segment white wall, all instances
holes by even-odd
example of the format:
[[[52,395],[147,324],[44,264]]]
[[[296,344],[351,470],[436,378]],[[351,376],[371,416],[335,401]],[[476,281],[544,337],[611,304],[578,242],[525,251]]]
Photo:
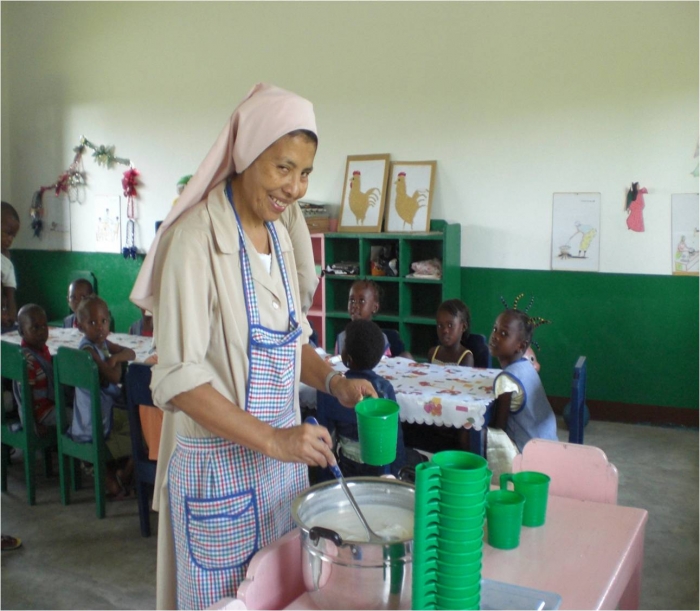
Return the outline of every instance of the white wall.
[[[97,144],[115,144],[117,155],[131,157],[142,174],[139,245],[151,242],[154,221],[163,218],[175,196],[175,181],[196,169],[236,104],[254,83],[265,80],[294,91],[314,101],[321,141],[307,197],[339,204],[347,154],[390,153],[394,160],[437,159],[438,170],[432,216],[462,223],[464,266],[549,269],[553,192],[593,191],[601,193],[601,272],[670,274],[670,194],[698,191],[693,155],[698,139],[698,2],[280,2],[106,3],[2,2],[2,198],[27,212],[36,187],[52,183],[69,164],[81,133]],[[632,180],[648,188],[645,234],[627,231],[623,197]],[[96,194],[119,193],[121,172],[98,169],[88,157],[88,207]],[[27,220],[15,246],[41,249],[42,243],[30,236]]]

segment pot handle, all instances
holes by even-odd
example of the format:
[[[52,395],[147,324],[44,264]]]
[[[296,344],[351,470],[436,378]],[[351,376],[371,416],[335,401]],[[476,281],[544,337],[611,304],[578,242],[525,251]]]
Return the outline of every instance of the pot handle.
[[[415,466],[403,465],[400,469],[398,473],[398,479],[405,482],[413,484],[415,483],[416,475]]]
[[[310,539],[314,545],[318,544],[320,538],[324,538],[333,542],[337,547],[341,547],[343,545],[343,541],[340,535],[335,531],[324,527],[314,526],[309,531],[309,535]]]

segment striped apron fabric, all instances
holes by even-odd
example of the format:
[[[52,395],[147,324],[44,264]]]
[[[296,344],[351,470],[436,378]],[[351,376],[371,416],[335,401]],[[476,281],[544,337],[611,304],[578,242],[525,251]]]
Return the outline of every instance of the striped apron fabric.
[[[307,468],[304,464],[282,462],[221,438],[196,439],[179,436],[169,468],[170,509],[172,514],[177,566],[177,604],[179,609],[202,609],[225,597],[234,597],[252,556],[260,549],[290,531],[294,526],[290,511],[292,500],[308,486]],[[237,216],[243,284],[249,327],[249,365],[245,410],[273,427],[284,428],[295,425],[294,405],[296,348],[301,329],[296,320],[290,286],[277,235],[272,222],[267,224],[283,279],[290,318],[288,332],[279,332],[260,325],[257,299],[240,221]],[[230,183],[226,192],[232,203]]]

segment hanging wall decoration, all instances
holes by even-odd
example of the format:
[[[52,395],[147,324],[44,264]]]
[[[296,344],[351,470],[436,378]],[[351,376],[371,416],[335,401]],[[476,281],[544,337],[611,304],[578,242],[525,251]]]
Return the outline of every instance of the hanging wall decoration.
[[[135,228],[135,209],[134,200],[138,196],[137,189],[139,173],[130,159],[118,157],[114,154],[115,147],[102,145],[97,146],[81,135],[80,143],[73,149],[75,155],[72,162],[66,171],[61,174],[53,184],[41,187],[34,193],[30,210],[32,221],[31,226],[35,237],[41,237],[44,216],[43,195],[46,191],[53,191],[57,198],[63,193],[67,195],[69,202],[82,202],[83,192],[81,188],[86,186],[86,174],[83,167],[82,158],[88,148],[92,151],[92,156],[98,165],[110,169],[116,164],[130,167],[124,172],[122,180],[122,187],[124,195],[127,199],[127,215],[129,220],[127,227],[126,245],[123,251],[125,258],[136,258],[137,249],[134,242]]]
[[[644,194],[648,193],[647,188],[640,188],[638,182],[632,182],[626,197],[626,204],[625,208],[627,215],[626,223],[629,230],[637,232],[644,232],[645,230],[643,211],[645,207]]]

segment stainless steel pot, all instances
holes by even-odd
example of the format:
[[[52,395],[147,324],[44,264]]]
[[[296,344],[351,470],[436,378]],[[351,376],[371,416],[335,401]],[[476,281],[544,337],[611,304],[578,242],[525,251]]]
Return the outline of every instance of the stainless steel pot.
[[[301,530],[302,569],[305,588],[319,609],[411,609],[413,539],[409,537],[380,544],[359,540],[342,539],[333,529],[314,526],[315,518],[328,511],[352,510],[338,482],[328,482],[311,487],[296,498],[292,505],[292,516]],[[397,480],[372,477],[347,478],[347,484],[361,509],[372,505],[385,507],[391,513],[392,507],[406,509],[413,513],[415,492],[414,486]]]

